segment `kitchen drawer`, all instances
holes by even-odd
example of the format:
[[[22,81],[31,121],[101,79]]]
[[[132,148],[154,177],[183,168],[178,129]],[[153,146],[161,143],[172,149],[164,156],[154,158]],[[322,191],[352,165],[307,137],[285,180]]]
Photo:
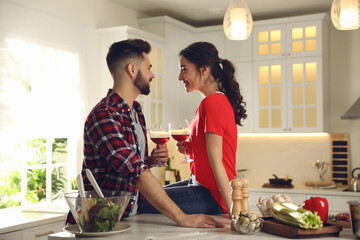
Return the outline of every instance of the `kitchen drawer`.
[[[64,226],[64,221],[60,221],[58,222],[57,222],[36,227],[24,229],[22,231],[22,238],[18,238],[18,239],[27,240],[46,240],[48,239],[48,235],[58,232],[62,231],[62,229]]]
[[[3,234],[0,234],[0,240],[17,240],[22,239],[22,232],[20,231],[16,231],[12,232]]]

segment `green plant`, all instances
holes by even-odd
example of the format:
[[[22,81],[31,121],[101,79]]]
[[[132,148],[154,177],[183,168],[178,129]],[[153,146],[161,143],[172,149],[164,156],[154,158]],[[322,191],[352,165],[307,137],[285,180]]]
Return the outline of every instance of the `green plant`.
[[[28,169],[27,172],[27,192],[25,197],[29,202],[36,203],[47,197],[46,196],[46,139],[42,138],[33,138],[28,141],[26,146],[31,153],[31,158],[27,161],[27,165],[30,166],[38,165],[39,166],[44,165],[44,168]],[[1,187],[0,188],[0,208],[6,208],[14,206],[19,206],[21,203],[20,199],[21,183],[20,172],[11,172],[4,177],[0,178]],[[64,188],[66,180],[62,171],[62,166],[53,170],[51,174],[52,181],[51,192],[55,194]],[[55,138],[55,140],[52,144],[52,152],[67,153],[67,139],[63,138]]]
[[[77,181],[76,183],[76,178],[72,178],[70,183],[71,185],[70,186],[71,190],[78,190]]]

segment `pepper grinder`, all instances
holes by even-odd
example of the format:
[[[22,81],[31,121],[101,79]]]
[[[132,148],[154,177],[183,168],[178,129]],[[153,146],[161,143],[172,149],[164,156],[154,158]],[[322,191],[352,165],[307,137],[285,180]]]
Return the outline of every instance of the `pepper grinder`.
[[[242,211],[247,212],[245,213],[250,213],[250,209],[248,200],[249,196],[249,190],[248,188],[249,184],[249,180],[247,178],[243,178],[242,181],[243,182],[241,190],[242,190],[242,196],[241,207]]]
[[[239,178],[236,177],[230,182],[231,186],[231,197],[232,201],[231,210],[231,214],[232,216],[235,214],[239,214],[242,209],[242,200],[243,196],[242,191],[243,180]],[[233,225],[233,222],[231,222],[231,230],[233,231],[237,231]]]

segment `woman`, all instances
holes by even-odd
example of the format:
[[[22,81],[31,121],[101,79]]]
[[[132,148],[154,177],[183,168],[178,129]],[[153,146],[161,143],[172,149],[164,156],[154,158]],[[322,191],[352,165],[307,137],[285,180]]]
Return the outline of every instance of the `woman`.
[[[195,42],[180,52],[180,69],[179,80],[183,82],[187,93],[199,91],[204,97],[197,109],[194,117],[189,126],[190,130],[190,142],[177,143],[177,147],[180,152],[190,152],[191,157],[194,161],[190,163],[192,177],[188,180],[166,186],[165,190],[173,200],[184,212],[189,213],[219,214],[230,213],[231,203],[229,182],[236,177],[236,171],[237,125],[241,125],[241,120],[246,118],[245,104],[234,75],[235,70],[233,65],[229,60],[219,58],[217,49],[213,44],[205,42]],[[149,210],[146,202],[140,212],[155,212]]]

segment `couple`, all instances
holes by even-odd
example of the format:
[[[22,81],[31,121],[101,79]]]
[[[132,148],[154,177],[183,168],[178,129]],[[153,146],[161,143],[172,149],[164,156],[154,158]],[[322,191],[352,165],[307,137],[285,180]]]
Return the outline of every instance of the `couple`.
[[[112,44],[106,58],[107,64],[114,81],[113,88],[109,90],[107,96],[100,101],[89,114],[85,123],[84,136],[84,158],[82,170],[82,174],[86,190],[93,190],[86,176],[85,169],[91,170],[101,189],[132,192],[132,196],[123,216],[132,216],[139,213],[156,213],[161,212],[175,222],[178,226],[187,227],[202,227],[207,228],[224,227],[224,225],[213,217],[204,214],[219,214],[230,213],[231,202],[229,181],[235,178],[237,138],[237,124],[241,125],[241,120],[246,118],[243,99],[240,93],[239,86],[234,77],[234,68],[231,62],[219,58],[217,49],[212,44],[205,42],[195,42],[180,52],[180,67],[179,80],[183,82],[187,93],[197,90],[204,96],[189,127],[191,131],[190,142],[178,143],[177,147],[180,152],[190,152],[194,160],[190,165],[192,175],[190,179],[163,187],[149,170],[157,161],[168,162],[168,152],[166,144],[155,146],[149,157],[146,133],[145,120],[141,110],[141,106],[135,100],[140,93],[146,95],[150,93],[150,84],[154,77],[148,55],[151,50],[149,43],[139,39],[129,39]],[[74,220],[69,212],[67,222],[74,224]]]

